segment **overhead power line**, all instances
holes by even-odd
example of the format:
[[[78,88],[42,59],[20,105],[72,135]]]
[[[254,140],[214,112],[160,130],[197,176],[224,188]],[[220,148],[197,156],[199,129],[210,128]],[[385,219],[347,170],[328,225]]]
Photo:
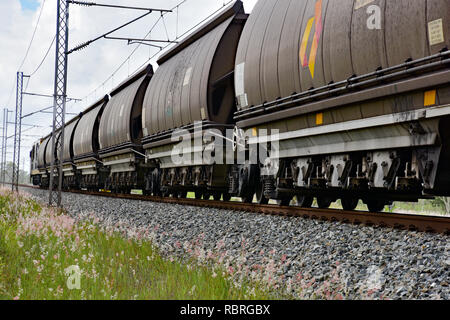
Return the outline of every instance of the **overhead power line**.
[[[38,72],[38,71],[41,67],[45,61],[48,56],[49,53],[56,39],[56,35],[55,35],[48,49],[45,54],[45,55],[39,64],[35,69],[30,75],[30,77],[34,75],[34,74]]]
[[[22,68],[27,58],[33,42],[35,37],[38,26],[39,25],[42,14],[45,4],[46,0],[43,0],[43,1],[38,18],[37,22],[34,29],[31,40],[30,40],[29,44],[22,62],[18,70],[22,70]]]
[[[70,4],[75,4],[83,6],[93,6],[104,7],[120,9],[136,10],[151,11],[170,12],[170,10],[162,9],[146,8],[142,7],[124,6],[117,5],[105,4],[90,2],[82,1],[68,0],[69,5]]]
[[[17,69],[17,70],[21,70],[27,58],[33,42],[38,28],[43,11],[46,1],[47,0],[43,0],[43,1],[38,17],[31,39],[29,43],[24,57],[20,65]],[[8,98],[6,106],[9,106],[15,88],[16,82],[14,79],[13,85]]]
[[[144,66],[150,61],[158,55],[164,50],[168,48],[171,44],[176,43],[182,38],[201,25],[207,21],[212,17],[222,10],[221,9],[235,0],[231,0],[227,2],[223,1],[223,7],[219,8],[192,27],[190,28],[180,35],[177,35],[175,39],[171,41],[161,48],[159,52],[156,53],[147,59],[143,64],[139,66],[133,74],[135,74]],[[110,76],[97,87],[84,97],[81,99],[84,100],[94,93],[102,87],[117,74],[117,73],[135,53],[141,45],[145,45],[145,42],[136,42],[138,45]],[[146,35],[143,40],[145,40],[151,33],[159,22],[164,19],[165,12],[161,14],[161,15]],[[171,11],[178,10],[180,6],[189,0],[183,0],[171,9]]]
[[[184,32],[184,33],[180,35],[175,38],[175,41],[178,42],[178,40],[182,38],[201,25],[207,21],[212,17],[222,10],[222,8],[220,8],[215,11],[206,17],[201,21],[189,29]],[[151,60],[161,53],[159,52],[157,53],[156,53],[152,56],[149,59],[136,69],[135,74],[145,65]],[[231,0],[223,4],[224,7],[234,1],[235,0]],[[170,43],[163,47],[163,50],[170,46],[171,45]],[[188,1],[186,0],[183,2]]]
[[[110,34],[123,28],[147,16],[153,12],[149,11],[144,14],[122,25],[99,36],[80,45],[68,51],[67,54],[70,54],[74,52],[85,48],[90,45],[90,44],[99,40],[100,39],[105,38]]]
[[[104,80],[101,85],[97,86],[97,87],[82,98],[83,101],[102,87],[115,76],[137,51],[141,46],[146,44],[142,42],[137,42],[138,45],[134,48],[132,52],[127,56],[113,72],[113,73]],[[153,25],[151,27],[147,33],[142,40],[146,40],[158,24],[164,17],[167,13],[168,12],[163,12]],[[181,0],[177,5],[170,9],[170,11],[178,10],[178,8],[189,0]],[[159,49],[161,50],[168,47],[167,46],[171,44],[169,42],[169,44]],[[147,61],[151,60],[154,56],[150,58]]]
[[[47,94],[33,93],[24,91],[23,94],[24,95],[34,96],[48,98],[54,98],[54,96],[52,95]],[[72,98],[68,98],[70,97],[66,98],[66,101],[77,101],[75,102],[81,101],[80,99]]]

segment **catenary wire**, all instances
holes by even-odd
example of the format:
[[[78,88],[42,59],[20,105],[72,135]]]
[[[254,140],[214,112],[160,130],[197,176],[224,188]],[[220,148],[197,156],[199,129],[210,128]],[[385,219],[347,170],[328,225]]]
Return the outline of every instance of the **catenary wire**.
[[[37,73],[38,71],[41,67],[45,61],[48,56],[49,53],[56,39],[56,35],[55,35],[45,55],[37,67],[30,75],[30,77]]]
[[[102,84],[97,87],[81,99],[84,100],[93,94],[102,87],[117,74],[117,73],[127,62],[136,52],[141,46],[143,44],[139,43],[133,50],[128,57],[123,60],[123,61],[108,78],[102,82]],[[156,21],[152,26],[149,31],[144,38],[145,40],[149,36],[157,25],[162,19],[162,17],[167,13],[163,13]],[[179,2],[176,6],[175,6],[170,10],[174,10],[178,8],[189,0],[184,0]],[[151,57],[147,60],[147,61],[151,60],[155,55]],[[168,45],[164,47],[166,49]],[[73,105],[69,107],[73,107],[75,105]]]
[[[34,29],[31,40],[30,41],[24,57],[20,66],[17,70],[21,70],[27,58],[33,42],[35,37],[36,33],[43,11],[46,1],[47,0],[44,0],[41,7],[37,22]]]
[[[47,0],[43,0],[43,2],[41,6],[38,18],[33,32],[32,37],[29,43],[24,57],[18,69],[16,70],[21,70],[27,58],[33,42],[36,34],[37,29],[39,25],[40,21],[43,11],[46,1]],[[13,85],[8,98],[6,106],[9,106],[16,84],[15,80],[14,79]]]

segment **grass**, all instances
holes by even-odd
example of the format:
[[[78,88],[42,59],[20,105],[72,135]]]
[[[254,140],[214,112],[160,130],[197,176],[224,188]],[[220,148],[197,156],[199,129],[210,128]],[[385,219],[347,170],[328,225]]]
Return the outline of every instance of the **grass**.
[[[405,213],[425,215],[447,215],[445,207],[441,205],[435,200],[418,199],[420,200],[417,202],[394,202],[392,206],[385,206],[384,211],[382,212],[391,213]],[[360,200],[357,207],[355,210],[362,211],[367,211],[367,206]],[[330,208],[335,209],[343,209],[340,200],[339,200],[331,204]]]
[[[248,255],[255,249],[247,246],[247,240],[242,237],[240,253],[229,253],[225,247],[225,239],[219,240],[213,250],[205,250],[204,233],[188,242],[168,244],[158,251],[149,239],[155,239],[159,232],[158,225],[137,230],[126,224],[105,228],[93,214],[88,216],[88,220],[76,221],[66,214],[42,205],[25,194],[15,194],[0,188],[0,299],[136,299],[169,300],[186,299],[190,300],[291,299],[346,299],[350,293],[346,285],[350,276],[338,261],[329,261],[331,271],[319,280],[301,271],[286,279],[283,271],[294,262],[274,250],[260,253],[262,260],[257,264],[250,265],[246,263]],[[359,285],[358,293],[362,299],[383,298],[382,288],[374,287],[368,280]],[[423,211],[435,208],[429,200],[418,203]],[[176,250],[184,252],[182,260],[175,254]],[[338,201],[332,206],[340,206]],[[412,204],[417,211],[417,204]]]
[[[24,194],[14,194],[0,188],[0,299],[152,299],[225,300],[258,299],[346,299],[350,293],[347,287],[349,276],[339,261],[329,260],[330,271],[318,280],[309,273],[299,270],[293,275],[287,278],[284,271],[296,262],[274,250],[267,252],[255,252],[246,239],[242,237],[239,252],[230,252],[226,249],[225,238],[217,242],[214,249],[205,249],[203,233],[188,241],[163,244],[161,252],[153,246],[150,239],[155,239],[160,233],[158,225],[135,227],[126,223],[105,227],[93,213],[83,217],[83,222],[75,221],[68,215],[43,206]],[[357,289],[361,299],[384,298],[380,289],[365,281]],[[261,260],[256,264],[247,264],[249,253],[261,255]],[[79,289],[75,288],[77,284],[75,271],[79,272]],[[163,232],[162,236],[172,236]]]
[[[164,258],[152,244],[143,237],[135,239],[127,239],[117,232],[101,230],[94,222],[77,222],[67,215],[41,205],[27,196],[14,194],[2,189],[0,193],[0,299],[172,299],[268,299],[273,297],[269,292],[257,283],[245,280],[238,283],[224,271],[197,264],[193,261],[182,262],[173,258]],[[79,270],[79,290],[77,279]]]

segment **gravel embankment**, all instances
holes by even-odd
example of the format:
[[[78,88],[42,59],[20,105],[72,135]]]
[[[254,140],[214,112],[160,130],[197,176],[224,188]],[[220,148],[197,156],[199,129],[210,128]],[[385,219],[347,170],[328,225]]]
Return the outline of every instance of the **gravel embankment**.
[[[183,255],[189,252],[200,259],[216,258],[219,262],[228,263],[230,272],[248,271],[253,277],[257,274],[270,283],[280,286],[301,298],[329,297],[354,299],[363,298],[404,299],[450,299],[450,237],[438,234],[431,234],[317,221],[299,218],[268,216],[232,211],[97,197],[73,194],[63,194],[64,207],[76,218],[83,219],[94,213],[102,226],[133,232],[147,229],[154,243],[166,254]],[[24,190],[46,201],[48,192],[40,190]]]

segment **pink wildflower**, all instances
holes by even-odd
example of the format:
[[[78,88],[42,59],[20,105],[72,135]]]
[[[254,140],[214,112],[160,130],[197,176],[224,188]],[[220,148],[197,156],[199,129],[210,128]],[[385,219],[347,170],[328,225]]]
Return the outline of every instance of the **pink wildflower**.
[[[343,300],[343,296],[341,294],[337,294],[335,298],[337,299],[335,300]]]

